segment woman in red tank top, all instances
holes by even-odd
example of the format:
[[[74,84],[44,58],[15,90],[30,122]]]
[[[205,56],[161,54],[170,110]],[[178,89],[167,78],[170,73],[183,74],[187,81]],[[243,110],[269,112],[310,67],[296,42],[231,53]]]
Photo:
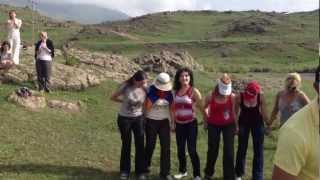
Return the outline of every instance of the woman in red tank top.
[[[214,175],[215,169],[215,164],[218,156],[219,150],[220,139],[221,133],[223,136],[223,172],[224,180],[235,180],[234,161],[234,136],[238,129],[238,123],[236,119],[235,108],[235,96],[232,92],[232,84],[231,79],[228,74],[223,74],[223,76],[218,80],[218,84],[215,88],[212,93],[207,96],[205,104],[206,114],[206,121],[205,126],[208,130],[208,144],[207,161],[205,171],[205,179],[210,179]]]

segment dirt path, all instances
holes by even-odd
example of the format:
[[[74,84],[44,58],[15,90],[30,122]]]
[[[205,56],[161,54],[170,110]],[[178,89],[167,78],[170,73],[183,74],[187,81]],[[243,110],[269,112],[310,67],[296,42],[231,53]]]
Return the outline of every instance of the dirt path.
[[[113,30],[109,30],[109,32],[113,33],[119,36],[130,39],[131,40],[140,41],[142,40],[138,38],[138,37],[131,35],[127,33],[115,31]]]

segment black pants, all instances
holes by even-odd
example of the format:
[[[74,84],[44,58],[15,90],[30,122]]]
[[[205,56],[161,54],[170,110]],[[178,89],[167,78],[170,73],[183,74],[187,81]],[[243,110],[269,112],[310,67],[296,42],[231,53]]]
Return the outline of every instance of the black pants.
[[[239,131],[238,146],[236,162],[236,167],[235,165],[237,177],[238,176],[239,177],[243,176],[245,172],[246,156],[248,144],[248,140],[251,131],[253,145],[254,153],[253,161],[252,174],[252,179],[255,180],[263,180],[263,164],[264,158],[263,154],[264,134],[264,126],[262,121],[261,124],[258,125],[254,127],[250,127],[243,125],[240,124]]]
[[[191,159],[191,161],[193,168],[193,173],[194,177],[199,176],[200,176],[200,162],[199,157],[197,151],[197,143],[198,127],[197,122],[195,119],[194,121],[189,123],[183,124],[176,123],[176,138],[178,155],[179,163],[179,172],[183,173],[187,171],[186,154],[186,144],[187,146],[189,155]]]
[[[51,61],[41,60],[37,59],[39,60],[36,60],[36,66],[37,78],[38,82],[39,90],[44,90],[48,92],[50,91],[50,81],[51,71],[52,63]]]
[[[170,174],[170,128],[169,121],[168,119],[162,120],[157,120],[147,119],[146,122],[146,150],[145,148],[146,156],[146,163],[149,168],[151,165],[151,161],[152,157],[155,147],[156,143],[157,135],[159,135],[161,151],[160,160],[160,176],[165,177]]]
[[[234,132],[235,128],[234,124],[223,126],[217,126],[208,124],[208,143],[207,162],[205,170],[205,174],[208,176],[212,176],[214,174],[215,170],[215,165],[218,155],[219,151],[220,137],[221,132],[223,136],[223,174],[224,180],[234,180],[235,178],[234,161]]]
[[[126,173],[130,174],[131,162],[131,143],[132,131],[134,135],[135,149],[135,170],[136,174],[139,174],[144,173],[145,169],[145,163],[144,142],[144,125],[143,118],[141,117],[132,118],[128,117],[124,117],[119,115],[118,118],[118,124],[121,135],[122,144],[121,153],[120,167],[120,171]]]

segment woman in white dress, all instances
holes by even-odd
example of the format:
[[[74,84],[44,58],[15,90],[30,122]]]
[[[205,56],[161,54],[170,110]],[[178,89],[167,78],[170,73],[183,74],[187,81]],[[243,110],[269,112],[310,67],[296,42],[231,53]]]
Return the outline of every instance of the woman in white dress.
[[[15,64],[19,64],[20,45],[21,44],[20,33],[20,29],[22,25],[22,20],[17,18],[16,17],[16,12],[13,10],[12,9],[9,13],[9,20],[7,20],[8,34],[8,40],[11,46],[12,52],[12,59],[14,63]]]

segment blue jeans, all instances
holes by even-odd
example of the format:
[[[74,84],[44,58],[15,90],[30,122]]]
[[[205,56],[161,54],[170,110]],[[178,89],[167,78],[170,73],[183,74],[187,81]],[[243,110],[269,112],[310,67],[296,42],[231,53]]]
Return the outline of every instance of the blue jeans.
[[[252,179],[255,180],[263,180],[263,169],[264,157],[263,153],[264,145],[264,127],[263,123],[260,124],[254,127],[250,127],[246,126],[240,124],[239,131],[238,146],[236,162],[235,171],[236,169],[236,174],[239,178],[245,174],[246,154],[248,145],[248,141],[250,132],[251,132],[253,144],[254,152],[254,154],[252,172]]]

